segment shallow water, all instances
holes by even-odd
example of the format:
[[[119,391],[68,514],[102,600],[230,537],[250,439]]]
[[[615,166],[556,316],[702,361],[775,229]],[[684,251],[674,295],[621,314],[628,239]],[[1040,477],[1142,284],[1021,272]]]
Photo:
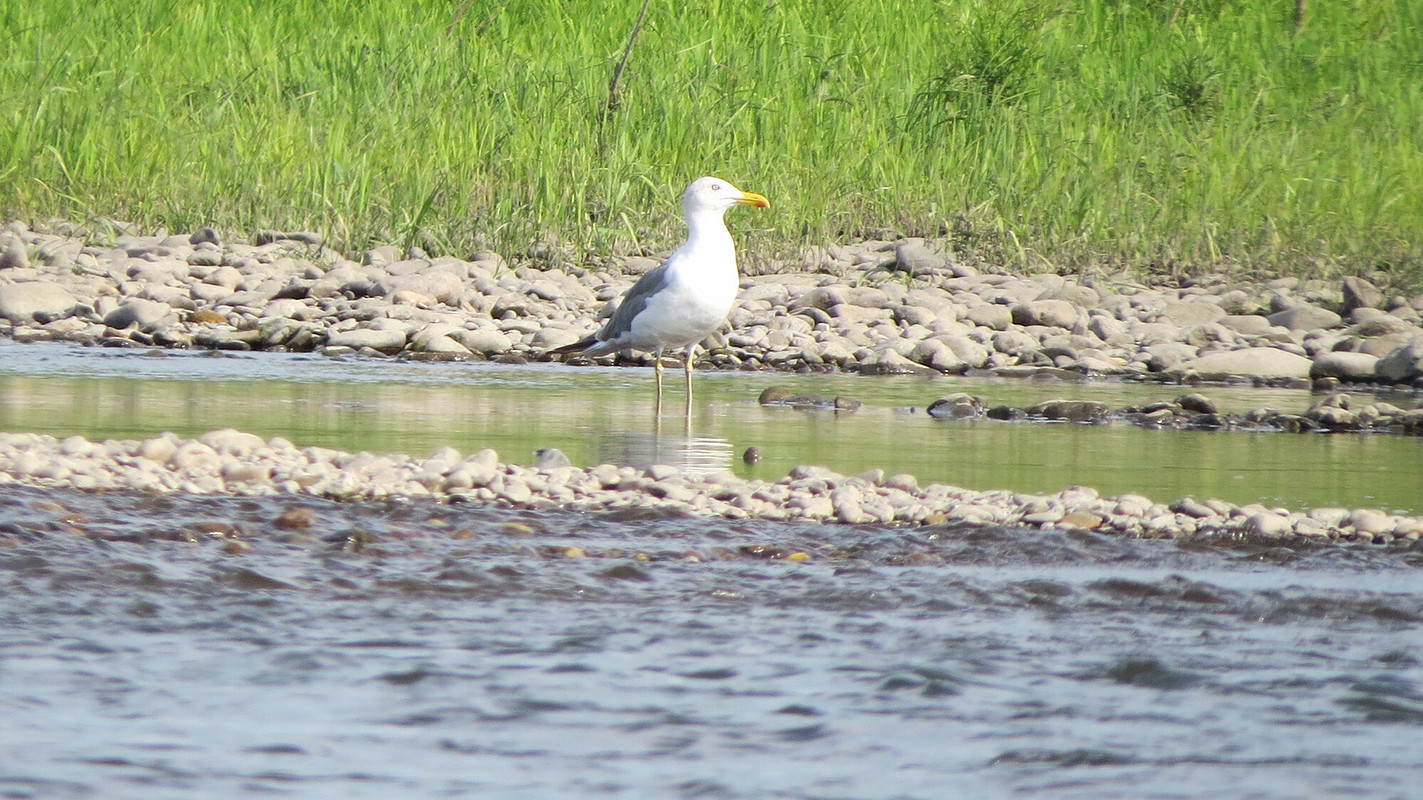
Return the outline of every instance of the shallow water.
[[[997,528],[885,528],[702,520],[634,512],[601,516],[446,505],[101,495],[9,487],[0,502],[0,797],[38,798],[228,796],[277,793],[316,798],[429,797],[945,798],[1416,797],[1423,768],[1423,552],[1418,545],[1288,545],[1228,540],[1180,543]],[[797,551],[812,557],[803,564],[777,558]]]
[[[1107,496],[1134,491],[1165,502],[1187,495],[1304,509],[1324,506],[1373,507],[1397,513],[1423,513],[1423,439],[1383,435],[1152,431],[1121,424],[1103,426],[934,420],[922,410],[944,394],[963,391],[982,396],[991,404],[1029,405],[1053,397],[1100,400],[1114,407],[1174,398],[1187,390],[1181,386],[1096,382],[699,372],[690,435],[684,427],[680,371],[670,369],[664,415],[654,417],[651,369],[579,368],[550,364],[426,363],[276,354],[212,355],[121,351],[51,345],[0,344],[0,430],[131,439],[171,431],[188,437],[226,426],[309,445],[425,456],[446,445],[467,453],[493,446],[506,461],[528,464],[537,448],[558,447],[578,465],[669,463],[699,472],[730,468],[742,475],[777,480],[798,464],[819,464],[849,475],[877,468],[970,488],[1052,493],[1072,485],[1091,485]],[[1227,412],[1268,406],[1301,412],[1315,399],[1308,392],[1216,386],[1198,388]],[[760,407],[755,398],[771,385],[787,385],[793,392],[856,398],[865,406],[854,413]],[[750,467],[740,457],[749,446],[759,449],[763,461]],[[1417,403],[1410,397],[1391,399],[1405,407]]]

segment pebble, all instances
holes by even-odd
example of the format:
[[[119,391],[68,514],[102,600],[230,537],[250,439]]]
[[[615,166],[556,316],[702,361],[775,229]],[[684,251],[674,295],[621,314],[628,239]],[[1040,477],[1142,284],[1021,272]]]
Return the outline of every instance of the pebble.
[[[1241,379],[1263,382],[1331,378],[1347,383],[1413,384],[1423,380],[1423,297],[1396,297],[1357,275],[1338,281],[1280,279],[1261,285],[1205,276],[1181,283],[1007,275],[999,266],[958,263],[951,241],[909,237],[809,248],[799,256],[764,265],[759,276],[745,279],[730,327],[703,360],[712,366],[935,376],[987,369],[1004,376],[1043,374],[1044,367],[1079,376],[1157,377],[1183,382]],[[124,234],[112,249],[88,248],[79,225],[47,229],[12,221],[0,239],[0,312],[15,340],[73,339],[114,346],[195,346],[215,349],[317,351],[332,355],[405,356],[433,360],[476,358],[514,362],[546,358],[548,350],[597,330],[604,301],[618,296],[659,260],[642,256],[589,256],[588,263],[549,268],[563,257],[546,245],[509,259],[492,252],[475,253],[471,261],[381,245],[354,262],[323,246],[318,233],[262,231],[252,243],[226,239],[210,228],[163,237]],[[46,327],[72,316],[81,327],[73,331]],[[255,332],[252,319],[274,320]],[[627,362],[647,363],[640,353]]]
[[[1220,500],[1183,498],[1167,506],[1135,493],[1103,498],[1090,488],[1076,487],[1045,495],[979,492],[941,484],[922,485],[910,474],[885,475],[879,470],[850,478],[821,467],[799,466],[781,480],[741,479],[726,471],[712,476],[690,475],[660,464],[643,471],[605,464],[582,470],[555,450],[541,450],[534,466],[500,463],[496,452],[486,449],[466,458],[448,447],[426,458],[345,453],[321,448],[298,448],[283,439],[264,440],[247,432],[223,429],[187,441],[167,434],[140,441],[89,441],[77,436],[61,440],[37,434],[0,433],[0,482],[96,490],[131,489],[161,493],[316,496],[335,499],[426,498],[488,502],[525,509],[575,504],[591,512],[638,506],[660,506],[690,514],[868,524],[1001,524],[1084,529],[1130,536],[1172,537],[1244,535],[1346,539],[1351,536],[1416,538],[1423,533],[1423,517],[1396,516],[1376,509],[1316,509],[1305,514],[1251,506],[1239,508]],[[282,529],[310,527],[312,514],[296,503],[273,522]]]

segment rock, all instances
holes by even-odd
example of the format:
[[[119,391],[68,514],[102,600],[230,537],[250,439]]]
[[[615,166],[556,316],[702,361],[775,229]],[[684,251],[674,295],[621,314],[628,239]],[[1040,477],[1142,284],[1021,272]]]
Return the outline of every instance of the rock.
[[[379,293],[386,295],[401,291],[413,292],[446,303],[457,303],[465,290],[464,282],[456,274],[438,269],[428,269],[420,273],[385,277],[376,282],[382,291]]]
[[[16,236],[11,235],[0,238],[0,269],[24,269],[30,266],[29,256],[23,241]]]
[[[1370,535],[1376,535],[1391,531],[1396,523],[1390,516],[1379,510],[1363,509],[1351,511],[1344,523],[1354,528],[1357,532]]]
[[[886,347],[874,352],[861,365],[861,373],[869,375],[892,375],[903,374],[927,376],[936,376],[940,374],[937,370],[915,363],[891,348]]]
[[[173,314],[172,308],[165,303],[141,299],[130,299],[103,317],[103,322],[108,327],[121,330],[134,327],[147,331],[157,327]]]
[[[1168,320],[1173,324],[1182,327],[1189,327],[1214,323],[1227,316],[1225,310],[1217,304],[1204,302],[1173,302],[1166,305],[1156,314],[1156,318]]]
[[[1184,410],[1200,414],[1216,414],[1218,409],[1214,403],[1206,397],[1198,393],[1189,393],[1178,397],[1174,402]]]
[[[1312,365],[1311,360],[1304,356],[1269,347],[1257,347],[1217,352],[1183,362],[1167,370],[1167,374],[1177,379],[1191,372],[1203,380],[1216,381],[1232,377],[1268,379],[1275,378],[1307,378]]]
[[[220,246],[221,242],[220,237],[217,231],[210,227],[203,227],[193,233],[188,240],[189,244],[194,246],[206,243]]]
[[[1316,379],[1330,377],[1352,382],[1366,382],[1376,379],[1376,366],[1380,358],[1360,352],[1334,351],[1322,354],[1315,358],[1309,372],[1309,378]]]
[[[1385,294],[1370,282],[1360,277],[1350,276],[1343,279],[1342,285],[1343,301],[1343,309],[1346,314],[1361,308],[1381,308],[1386,300]]]
[[[989,328],[998,331],[1005,331],[1012,323],[1012,312],[1006,305],[992,304],[981,304],[968,309],[962,316],[964,320],[976,326]]]
[[[462,330],[450,333],[450,337],[472,352],[486,357],[508,351],[513,345],[508,335],[500,331],[488,328],[473,330]]]
[[[1249,336],[1258,336],[1268,334],[1273,327],[1265,317],[1257,315],[1230,315],[1220,319],[1219,324],[1237,333]]]
[[[1043,402],[1028,409],[1028,414],[1034,417],[1078,423],[1097,423],[1105,420],[1110,410],[1107,404],[1093,401],[1065,400],[1056,399]]]
[[[982,416],[984,407],[982,398],[969,395],[965,393],[956,393],[941,398],[930,404],[927,410],[928,414],[937,419],[972,419]]]
[[[1071,330],[1077,325],[1081,311],[1071,303],[1065,300],[1036,300],[1031,302],[1015,304],[1010,310],[1011,320],[1020,325],[1040,325]]]
[[[962,373],[968,369],[969,365],[964,359],[960,358],[946,342],[938,339],[924,339],[915,344],[909,355],[910,360],[944,373]]]
[[[895,269],[917,277],[936,274],[951,264],[949,257],[931,250],[920,240],[909,240],[898,245],[895,250]]]
[[[1376,376],[1381,380],[1391,383],[1411,383],[1423,377],[1423,337],[1418,337],[1390,352],[1378,360],[1375,367]]]
[[[1291,524],[1289,518],[1281,515],[1269,512],[1257,512],[1247,517],[1244,524],[1245,532],[1255,535],[1269,537],[1275,537],[1287,535],[1291,532]]]
[[[1271,326],[1280,326],[1293,330],[1305,330],[1326,329],[1338,326],[1342,322],[1341,316],[1329,310],[1307,305],[1300,305],[1272,314],[1267,319]]]
[[[68,316],[78,304],[75,296],[59,284],[45,281],[31,281],[0,286],[0,315],[14,324],[29,322],[40,317],[54,318]]]
[[[366,347],[388,354],[397,353],[406,346],[406,333],[401,330],[377,330],[366,328],[357,328],[350,330],[331,334],[328,338],[327,346],[338,347],[349,347],[357,350]]]
[[[545,470],[571,466],[571,461],[564,453],[555,448],[540,448],[534,452],[536,469]]]

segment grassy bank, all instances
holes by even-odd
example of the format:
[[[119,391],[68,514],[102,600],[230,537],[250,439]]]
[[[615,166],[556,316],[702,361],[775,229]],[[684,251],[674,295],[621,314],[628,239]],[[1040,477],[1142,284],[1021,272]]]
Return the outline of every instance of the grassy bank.
[[[0,6],[0,216],[24,218],[113,216],[184,231],[195,227],[317,229],[348,250],[388,241],[462,255],[484,245],[513,249],[542,238],[593,250],[668,247],[681,233],[675,195],[694,176],[713,172],[773,198],[770,213],[737,215],[736,227],[761,253],[786,254],[802,244],[862,238],[886,228],[919,235],[948,234],[1007,263],[1063,269],[1123,265],[1158,271],[1229,268],[1312,275],[1381,269],[1414,286],[1423,276],[1423,4],[1373,0],[1314,3],[1299,30],[1289,1],[1230,3],[1219,0],[933,2],[919,1],[652,2],[610,110],[608,86],[642,2],[430,2],[374,0],[353,7],[305,0],[176,3],[169,0],[34,0]]]

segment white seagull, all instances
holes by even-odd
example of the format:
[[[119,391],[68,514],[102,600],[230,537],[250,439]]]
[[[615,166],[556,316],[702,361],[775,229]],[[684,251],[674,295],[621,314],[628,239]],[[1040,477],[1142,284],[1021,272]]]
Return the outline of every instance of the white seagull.
[[[662,355],[665,348],[683,348],[688,411],[691,407],[692,353],[696,345],[719,328],[725,321],[735,301],[739,285],[734,242],[724,222],[725,211],[738,204],[767,208],[770,202],[760,194],[742,191],[726,181],[715,177],[702,177],[690,184],[682,198],[688,230],[687,240],[661,265],[645,273],[624,296],[610,320],[594,335],[550,351],[554,354],[581,352],[592,357],[631,349],[653,352],[659,414],[662,394]]]

